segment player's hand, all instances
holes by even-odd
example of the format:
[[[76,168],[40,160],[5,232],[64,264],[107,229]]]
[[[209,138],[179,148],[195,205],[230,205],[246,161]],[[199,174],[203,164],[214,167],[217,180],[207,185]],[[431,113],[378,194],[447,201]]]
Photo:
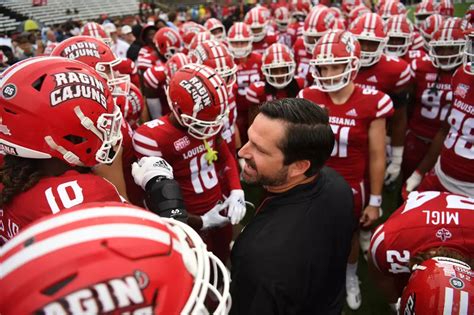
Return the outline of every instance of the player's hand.
[[[233,225],[238,224],[242,220],[246,213],[245,197],[243,189],[231,190],[229,197],[225,200],[224,204],[228,209],[227,215],[230,219],[230,220]]]
[[[224,204],[219,202],[218,204],[217,204],[211,209],[203,215],[201,216],[202,222],[202,230],[208,229],[214,227],[218,227],[226,224],[230,222],[229,218],[227,216],[220,214],[221,211],[226,208]]]
[[[404,199],[407,199],[408,195],[419,186],[423,178],[423,175],[417,170],[416,169],[406,181],[402,189],[402,195]]]
[[[380,207],[376,207],[368,205],[365,209],[364,209],[360,219],[360,223],[362,227],[369,227],[379,218],[380,214]]]
[[[132,175],[136,184],[140,186],[145,190],[146,185],[148,181],[157,176],[162,176],[168,179],[173,179],[173,169],[167,161],[162,158],[158,157],[142,157],[139,161],[132,164]]]
[[[403,147],[394,147],[392,148],[391,149],[391,155],[389,163],[386,169],[384,180],[385,185],[389,186],[391,184],[396,181],[400,173],[401,169],[401,165],[403,157]]]

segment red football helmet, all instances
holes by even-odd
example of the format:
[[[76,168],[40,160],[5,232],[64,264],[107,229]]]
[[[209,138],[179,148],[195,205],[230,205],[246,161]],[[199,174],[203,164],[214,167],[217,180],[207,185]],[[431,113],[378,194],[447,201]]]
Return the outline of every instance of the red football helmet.
[[[154,36],[153,41],[159,53],[167,59],[172,58],[170,57],[181,50],[182,42],[181,36],[176,31],[171,28],[167,27],[163,27],[156,32]]]
[[[423,40],[423,44],[426,51],[429,51],[429,43],[431,40],[434,33],[440,28],[444,21],[444,19],[441,15],[437,14],[433,14],[426,18],[421,24],[419,28],[419,32],[422,36]]]
[[[204,27],[213,35],[216,40],[220,41],[224,41],[226,38],[226,31],[224,26],[221,21],[215,18],[210,18],[204,23]]]
[[[384,51],[387,55],[400,57],[406,54],[412,42],[413,33],[414,29],[412,24],[405,15],[395,15],[389,17],[385,24],[385,31],[387,35],[388,39]]]
[[[46,56],[50,56],[55,47],[60,43],[57,42],[48,42],[48,43],[44,50],[43,55]]]
[[[205,27],[199,24],[192,21],[189,21],[185,23],[180,27],[180,34],[185,47],[189,52],[189,46],[191,42],[195,35],[199,33],[207,30]]]
[[[311,10],[312,6],[312,4],[310,0],[291,0],[290,7],[291,16],[298,21],[304,21],[304,20]]]
[[[237,67],[234,62],[233,57],[228,50],[226,46],[216,41],[206,41],[208,42],[201,43],[196,49],[190,56],[191,62],[205,65],[215,70],[221,77],[226,83],[228,90],[231,91],[236,81],[236,77]]]
[[[415,25],[417,28],[421,26],[422,22],[426,19],[431,15],[436,13],[438,8],[438,4],[433,0],[423,0],[419,3],[418,3],[416,7],[414,17],[415,15]]]
[[[229,50],[235,58],[244,58],[248,56],[252,51],[252,46],[253,36],[251,31],[248,25],[242,22],[235,22],[229,30],[228,34],[227,39],[229,46]]]
[[[371,13],[371,10],[363,4],[356,6],[349,12],[347,19],[349,24],[350,24],[354,21],[359,17],[365,14],[370,13]]]
[[[190,63],[191,62],[187,55],[183,53],[177,53],[174,55],[168,60],[167,61],[165,65],[165,71],[167,84],[169,84],[169,80],[173,77],[176,72],[184,66]]]
[[[397,15],[406,14],[407,12],[405,5],[397,0],[389,0],[382,5],[379,10],[378,13],[382,18],[385,21],[392,16]]]
[[[445,70],[450,70],[455,68],[461,64],[466,43],[465,33],[468,27],[467,21],[457,18],[448,18],[443,23],[439,29],[434,33],[432,39],[429,44],[429,52],[433,65],[438,68]]]
[[[116,105],[119,107],[122,113],[123,117],[129,124],[132,129],[136,129],[139,125],[140,117],[145,105],[143,96],[139,88],[135,85],[131,84],[129,95],[125,97],[121,96],[115,98]]]
[[[382,18],[375,13],[368,13],[358,18],[350,25],[349,30],[359,41],[361,45],[361,67],[367,67],[376,63],[380,60],[387,38],[384,28],[384,24]]]
[[[92,68],[78,61],[55,57],[38,57],[26,59],[3,71],[0,86],[2,97],[0,104],[0,121],[5,130],[0,133],[0,146],[5,153],[27,158],[38,159],[58,158],[72,165],[87,166],[91,167],[99,163],[111,163],[114,159],[123,139],[120,130],[122,118],[119,108],[115,106],[111,93],[105,81]]]
[[[115,56],[109,46],[108,46],[99,39],[88,36],[75,36],[67,39],[58,44],[52,52],[50,56],[57,56],[79,61],[93,68],[106,80],[108,85],[112,90],[114,96],[122,95],[127,96],[130,89],[130,79],[129,75],[123,75],[114,69],[123,61]]]
[[[290,21],[290,13],[287,7],[283,6],[281,6],[276,9],[274,14],[275,16],[275,22],[279,31],[282,32],[286,32]]]
[[[360,67],[360,57],[361,53],[360,44],[352,34],[346,31],[336,30],[325,34],[317,43],[314,50],[313,58],[310,62],[314,69],[312,74],[315,80],[315,84],[318,89],[322,91],[329,92],[337,91],[347,86],[350,82],[354,80]],[[333,65],[338,65],[341,64],[346,64],[344,71],[340,74],[329,76],[323,74],[320,69],[320,66]]]
[[[296,68],[296,63],[292,52],[286,45],[279,43],[275,43],[265,50],[262,59],[262,71],[268,83],[278,89],[281,89],[285,87],[293,80]]]
[[[453,17],[454,15],[454,6],[452,0],[441,0],[438,7],[438,13],[443,16],[446,17]]]
[[[248,25],[252,31],[253,37],[253,42],[260,42],[265,38],[266,34],[266,28],[269,20],[265,18],[263,11],[256,8],[254,8],[247,12],[244,18],[244,23]]]
[[[101,40],[105,43],[110,47],[111,47],[113,43],[112,40],[107,34],[101,25],[95,22],[88,22],[82,27],[81,31],[81,35],[86,36],[90,36]]]
[[[1,265],[2,298],[0,302],[0,313],[5,314],[106,314],[226,314],[230,311],[231,301],[229,290],[230,278],[224,264],[210,252],[198,234],[187,225],[176,220],[160,217],[150,212],[127,204],[110,202],[82,205],[41,219],[22,231],[2,248]],[[205,303],[210,294],[216,302],[217,308],[208,310]],[[222,289],[218,289],[219,278]]]
[[[200,44],[207,41],[211,41],[215,39],[213,35],[208,31],[204,31],[206,32],[201,32],[197,34],[196,35],[191,42],[189,46],[189,49],[188,54],[191,54],[193,50],[195,50],[199,44]]]
[[[363,1],[361,0],[342,0],[341,8],[343,16],[347,17],[352,10],[356,7],[363,4]]]
[[[177,71],[170,81],[167,91],[168,99],[168,103],[174,115],[178,121],[183,127],[187,127],[190,135],[198,139],[206,139],[219,133],[228,114],[228,95],[226,86],[224,80],[211,68],[204,65],[192,64],[188,64]]]
[[[305,20],[303,28],[303,40],[306,51],[310,54],[312,54],[317,41],[326,33],[333,28],[335,22],[335,18],[331,11],[327,9],[323,9],[321,10],[312,10]]]
[[[408,283],[404,290],[402,295],[399,314],[421,314],[473,314],[474,310],[474,273],[469,265],[461,261],[455,259],[443,257],[435,257],[425,261],[420,265],[415,265]]]

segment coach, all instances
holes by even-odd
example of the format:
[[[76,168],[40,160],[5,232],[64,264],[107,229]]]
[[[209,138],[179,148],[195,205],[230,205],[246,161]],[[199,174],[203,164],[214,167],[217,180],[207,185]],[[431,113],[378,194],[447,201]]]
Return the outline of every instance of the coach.
[[[328,122],[328,115],[322,108],[304,99],[280,99],[263,104],[248,132],[249,140],[239,152],[239,157],[246,159],[242,178],[248,183],[263,185],[269,194],[256,214],[237,239],[232,250],[232,280],[231,291],[233,303],[230,314],[341,314],[345,293],[345,275],[352,234],[355,224],[352,211],[352,193],[348,184],[333,170],[322,166],[330,156],[335,139]]]

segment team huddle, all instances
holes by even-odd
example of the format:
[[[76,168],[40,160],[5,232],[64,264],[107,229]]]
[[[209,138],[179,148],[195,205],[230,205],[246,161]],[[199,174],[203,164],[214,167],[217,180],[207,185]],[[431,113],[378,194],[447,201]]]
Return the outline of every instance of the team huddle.
[[[79,34],[47,48],[46,55],[26,59],[6,69],[0,76],[0,122],[1,178],[0,219],[1,284],[0,314],[19,314],[37,312],[49,314],[127,312],[135,314],[213,313],[226,314],[231,310],[230,279],[225,264],[229,259],[234,226],[240,223],[247,212],[246,199],[241,183],[243,169],[249,168],[259,174],[254,162],[238,152],[248,141],[247,132],[264,102],[286,98],[304,98],[325,109],[335,140],[327,165],[337,171],[353,189],[353,214],[357,221],[346,271],[346,304],[356,311],[363,303],[356,269],[360,250],[367,257],[371,274],[392,307],[402,314],[472,314],[474,310],[474,274],[471,270],[474,254],[474,93],[471,89],[474,80],[474,7],[463,18],[455,17],[451,0],[424,0],[416,6],[413,22],[407,16],[407,8],[397,0],[380,1],[376,8],[369,8],[360,0],[343,0],[341,6],[312,5],[310,0],[294,0],[267,7],[258,5],[249,10],[242,21],[235,22],[227,31],[219,19],[209,18],[203,25],[189,21],[175,28],[145,25],[141,32],[142,47],[136,62],[114,56],[108,34],[95,22],[86,23]],[[374,225],[381,215],[383,187],[397,187],[401,179],[404,203],[380,227]]]

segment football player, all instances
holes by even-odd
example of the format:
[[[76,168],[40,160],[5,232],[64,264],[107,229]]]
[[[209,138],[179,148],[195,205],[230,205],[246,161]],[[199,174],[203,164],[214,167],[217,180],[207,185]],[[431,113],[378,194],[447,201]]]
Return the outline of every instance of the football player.
[[[316,10],[312,10],[305,20],[302,32],[302,36],[298,37],[293,48],[297,68],[296,73],[298,77],[305,79],[308,86],[313,84],[313,78],[310,71],[309,72],[310,66],[309,64],[312,57],[313,51],[317,41],[326,33],[334,27],[335,17],[329,9],[320,9]]]
[[[269,32],[268,29],[268,24],[269,22],[264,15],[264,11],[256,7],[247,12],[244,18],[244,23],[248,25],[253,35],[252,40],[252,51],[256,53],[261,54],[271,45],[277,41],[277,37],[273,31]]]
[[[472,178],[474,171],[474,139],[471,134],[474,127],[474,94],[470,87],[474,85],[474,70],[471,65],[474,57],[473,36],[472,31],[468,37],[463,59],[463,66],[457,68],[451,80],[452,88],[452,103],[446,121],[442,123],[431,144],[429,149],[415,171],[408,179],[406,188],[408,192],[415,189],[419,191],[448,191],[454,193],[466,195],[474,199],[474,186]]]
[[[394,115],[390,122],[391,148],[390,160],[386,169],[385,184],[390,185],[397,179],[400,173],[403,153],[403,147],[405,138],[407,119],[406,107],[409,88],[412,79],[409,64],[402,59],[392,56],[387,56],[383,54],[384,47],[387,41],[387,38],[382,18],[373,12],[360,17],[351,25],[349,30],[358,40],[361,45],[361,68],[355,80],[356,83],[365,88],[374,89],[381,91],[390,96],[393,102],[395,110]]]
[[[454,258],[472,264],[474,249],[473,235],[474,213],[474,200],[464,196],[447,193],[429,191],[425,192],[412,192],[406,201],[399,209],[395,211],[383,225],[379,226],[372,237],[369,254],[369,270],[375,281],[390,303],[396,303],[398,298],[402,295],[402,291],[410,276],[410,270],[414,264],[421,264],[428,259],[441,256]],[[430,312],[429,314],[437,314],[438,312]],[[462,314],[473,313],[469,311]]]
[[[0,280],[2,291],[0,310],[1,314],[31,314],[36,313],[55,314],[228,314],[232,305],[229,291],[230,279],[224,264],[206,249],[206,245],[192,228],[176,220],[162,218],[142,209],[120,203],[104,202],[78,206],[54,216],[49,216],[25,229],[2,248],[0,262],[2,269]],[[209,306],[209,300],[215,301],[214,307]],[[35,211],[36,207],[32,205],[29,210]],[[218,286],[217,278],[222,279]]]
[[[248,101],[252,104],[249,111],[249,125],[258,113],[258,106],[267,101],[276,99],[296,97],[301,89],[304,88],[305,81],[303,78],[295,77],[296,64],[291,50],[285,45],[277,43],[269,47],[264,53],[262,61],[262,71],[265,77],[265,82],[253,82],[247,90],[246,96]]]
[[[224,26],[221,21],[215,18],[209,18],[211,19],[207,19],[203,26],[212,34],[217,41],[225,43],[226,37],[226,30]]]
[[[228,118],[225,120],[221,134],[222,138],[227,142],[229,149],[233,156],[236,156],[236,148],[241,146],[239,133],[236,122],[237,120],[237,110],[235,96],[236,98],[237,90],[236,77],[237,67],[234,62],[233,57],[225,46],[221,43],[214,41],[208,41],[199,45],[195,51],[190,56],[193,63],[203,64],[215,70],[224,80],[226,84],[228,93]]]
[[[39,57],[28,59],[16,64],[5,71],[0,82],[2,97],[0,104],[0,116],[2,132],[0,132],[0,147],[6,154],[0,176],[3,186],[1,197],[1,217],[0,242],[4,243],[13,237],[26,225],[46,215],[87,202],[104,201],[122,201],[121,197],[113,185],[101,177],[92,174],[90,169],[101,164],[109,164],[113,162],[120,148],[122,140],[121,128],[122,116],[118,107],[114,105],[113,98],[105,80],[92,68],[80,62],[56,57]]]
[[[276,8],[274,13],[275,19],[276,27],[278,31],[278,42],[283,44],[289,47],[293,47],[293,40],[292,36],[288,33],[288,27],[290,20],[290,13],[287,7],[285,6],[278,6],[280,7]]]
[[[169,112],[169,108],[166,97],[165,88],[165,81],[163,80],[164,66],[165,62],[177,53],[181,51],[182,40],[178,32],[168,27],[163,27],[154,34],[153,41],[153,46],[156,47],[156,53],[158,57],[158,60],[151,61],[152,65],[145,70],[143,74],[143,84],[144,96],[146,97],[148,110],[152,119],[158,118]]]
[[[63,57],[79,61],[84,63],[95,69],[101,76],[107,80],[107,84],[111,91],[114,98],[121,97],[128,98],[130,91],[130,78],[126,75],[120,75],[113,68],[122,61],[115,56],[110,48],[98,39],[87,36],[74,36],[63,41],[54,49],[51,55]],[[93,169],[94,173],[103,177],[111,182],[118,190],[123,197],[140,206],[142,197],[139,189],[134,183],[130,171],[130,166],[135,160],[131,137],[132,131],[128,123],[124,120],[122,120],[121,130],[123,138],[121,149],[113,163],[109,165],[99,165]]]
[[[303,25],[304,27],[304,22],[307,16],[310,12],[312,8],[311,0],[291,0],[290,5],[290,13],[292,18],[292,22],[288,26],[287,33],[291,36],[292,40],[292,46],[295,43],[297,38],[302,35]]]
[[[408,123],[408,131],[405,144],[402,167],[404,180],[413,174],[418,175],[415,171],[426,154],[433,139],[446,118],[453,99],[453,93],[451,82],[454,71],[462,62],[462,52],[465,46],[465,39],[464,35],[465,29],[464,22],[457,18],[452,18],[445,21],[439,30],[434,34],[430,44],[430,51],[429,56],[415,59],[411,66],[415,74],[415,99],[412,108],[413,112]]]
[[[230,193],[224,203],[228,208],[228,215],[232,224],[237,224],[245,214],[245,206],[244,193],[241,187],[236,163],[226,143],[220,136],[221,129],[228,114],[228,101],[227,86],[221,77],[212,69],[204,65],[188,64],[176,72],[170,81],[167,93],[172,112],[168,115],[148,122],[138,128],[135,133],[133,139],[135,150],[140,157],[145,156],[163,157],[170,163],[174,170],[174,178],[180,185],[187,211],[191,214],[201,216],[207,213],[222,201],[222,185],[228,185]],[[225,262],[229,254],[229,244],[231,240],[231,234],[224,239],[219,229],[210,229],[207,223],[203,222],[201,234],[211,250]],[[217,173],[221,171],[226,174],[227,179],[225,183],[219,181]],[[230,220],[226,217],[220,221],[221,225],[227,224]]]
[[[237,124],[241,138],[241,143],[247,143],[248,116],[249,104],[246,98],[246,90],[251,83],[255,82],[262,81],[263,77],[261,70],[262,61],[261,60],[262,56],[252,51],[252,41],[253,35],[247,24],[240,22],[236,22],[229,30],[227,38],[229,46],[229,51],[233,54],[235,63],[237,64],[237,71],[236,75],[238,88],[236,97],[237,111]]]
[[[386,117],[390,117],[393,113],[393,105],[389,96],[374,89],[365,89],[355,84],[354,81],[360,66],[361,51],[359,43],[351,33],[344,31],[331,31],[323,36],[316,45],[311,63],[314,67],[315,86],[303,89],[298,95],[328,109],[330,124],[336,138],[333,151],[327,165],[333,168],[341,174],[351,186],[354,194],[354,214],[360,223],[360,227],[369,227],[378,219],[382,199],[381,195],[382,191],[385,163],[385,129]],[[347,303],[351,309],[358,309],[361,304],[361,298],[358,278],[356,273],[359,248],[358,232],[354,232],[352,248],[347,267],[346,280]],[[368,195],[365,190],[370,183],[370,196],[368,205],[366,205]],[[369,174],[369,181],[366,183],[366,174]]]

